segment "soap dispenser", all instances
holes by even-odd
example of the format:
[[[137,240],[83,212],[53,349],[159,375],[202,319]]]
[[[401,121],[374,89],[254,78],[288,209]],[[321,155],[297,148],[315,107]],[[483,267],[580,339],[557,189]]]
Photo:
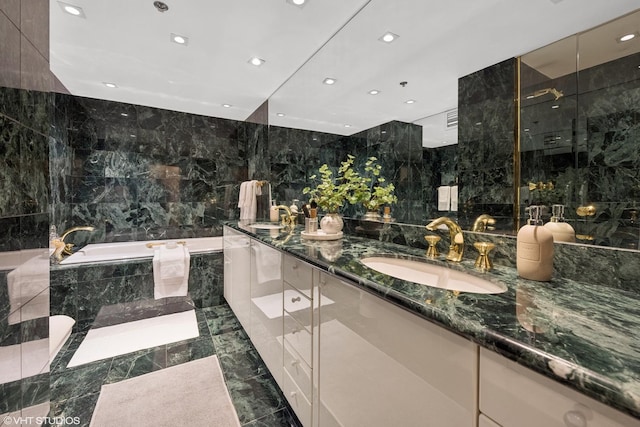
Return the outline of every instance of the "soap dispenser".
[[[564,221],[564,205],[558,205],[552,205],[552,216],[549,222],[544,225],[552,234],[555,242],[575,242],[575,231],[573,227]]]
[[[517,235],[517,249],[516,260],[517,272],[520,277],[527,279],[539,281],[550,281],[553,274],[553,236],[551,232],[543,226],[540,219],[541,211],[540,206],[529,206],[529,219],[528,224],[523,226],[519,231]]]

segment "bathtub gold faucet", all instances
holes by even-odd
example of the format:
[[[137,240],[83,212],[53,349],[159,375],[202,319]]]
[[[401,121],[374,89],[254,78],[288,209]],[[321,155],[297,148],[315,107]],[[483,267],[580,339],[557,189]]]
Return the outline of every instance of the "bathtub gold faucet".
[[[461,227],[453,220],[447,217],[441,217],[434,220],[427,225],[426,226],[427,230],[434,231],[442,224],[446,225],[449,231],[450,241],[449,253],[446,257],[447,260],[455,262],[459,262],[462,260],[464,245],[464,240]]]
[[[87,231],[91,232],[95,231],[95,227],[91,226],[81,226],[77,227],[73,227],[63,232],[59,239],[64,245],[61,255],[70,255],[72,254],[71,250],[74,245],[73,243],[66,243],[65,238],[70,234],[77,231]]]

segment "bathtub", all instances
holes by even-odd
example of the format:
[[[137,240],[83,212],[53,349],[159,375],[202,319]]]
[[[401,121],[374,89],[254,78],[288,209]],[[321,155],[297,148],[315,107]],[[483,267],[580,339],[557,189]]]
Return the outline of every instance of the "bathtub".
[[[209,252],[218,252],[223,250],[223,236],[217,237],[195,238],[148,241],[125,242],[92,244],[87,245],[60,262],[61,265],[83,263],[144,258],[151,258],[154,254],[154,248],[160,245],[170,242],[184,242],[191,254]]]

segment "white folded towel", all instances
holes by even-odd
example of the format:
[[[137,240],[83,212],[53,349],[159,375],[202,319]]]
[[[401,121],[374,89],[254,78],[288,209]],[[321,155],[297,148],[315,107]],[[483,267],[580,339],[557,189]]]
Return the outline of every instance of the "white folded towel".
[[[16,324],[28,320],[48,316],[49,294],[48,290],[49,284],[49,258],[45,252],[44,255],[34,257],[28,260],[7,274],[8,293],[10,305],[10,312],[8,320],[8,324]]]
[[[458,212],[458,187],[457,185],[455,186],[451,186],[450,195],[450,210],[454,212]]]
[[[450,207],[451,193],[451,186],[441,186],[437,188],[438,201],[437,199],[438,211],[449,211]]]
[[[188,291],[188,282],[190,262],[190,257],[189,250],[183,245],[178,245],[170,242],[165,245],[159,246],[154,252],[153,265],[154,287],[154,298],[158,299],[177,296],[186,296]]]

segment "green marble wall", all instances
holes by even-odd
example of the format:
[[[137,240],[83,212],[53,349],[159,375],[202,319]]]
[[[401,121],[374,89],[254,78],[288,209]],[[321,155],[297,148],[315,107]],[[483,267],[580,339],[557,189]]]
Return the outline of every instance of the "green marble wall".
[[[238,187],[242,181],[249,179],[249,150],[255,150],[264,144],[258,142],[264,138],[264,126],[122,103],[56,94],[54,121],[51,144],[52,157],[52,211],[55,223],[60,230],[76,225],[91,225],[97,228],[94,233],[81,232],[73,234],[73,242],[79,245],[95,242],[102,242],[214,236],[222,234],[222,221],[237,218]],[[254,165],[252,174],[259,174]]]
[[[458,79],[458,161],[459,203],[458,219],[464,229],[469,229],[478,215],[488,212],[497,219],[496,228],[502,230],[513,230],[514,183],[513,164],[515,133],[515,96],[517,72],[515,59],[510,59]]]

